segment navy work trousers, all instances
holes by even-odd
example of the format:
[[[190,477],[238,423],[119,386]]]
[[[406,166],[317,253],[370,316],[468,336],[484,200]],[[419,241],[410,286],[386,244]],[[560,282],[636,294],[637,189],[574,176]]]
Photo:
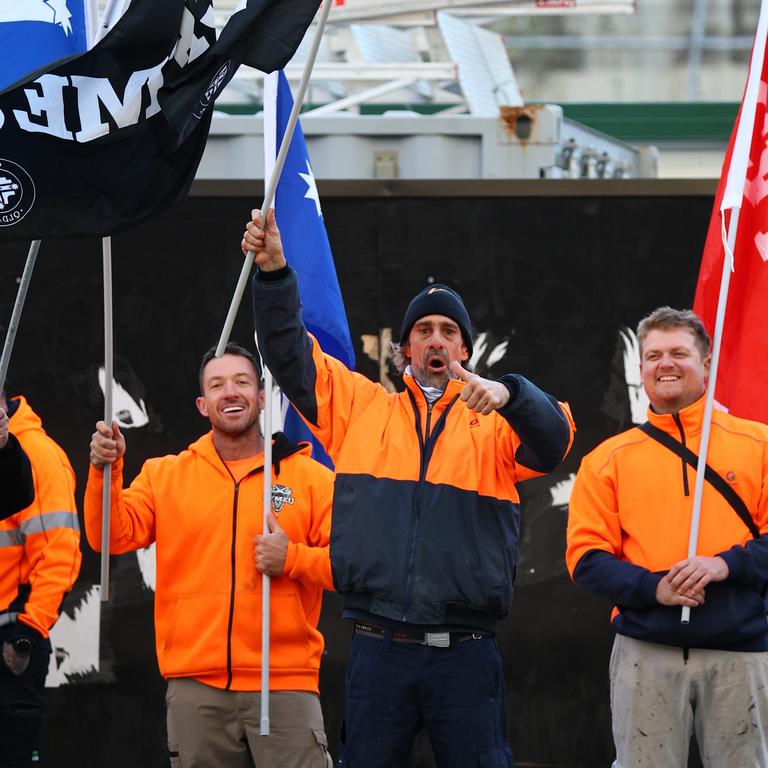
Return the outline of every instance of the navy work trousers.
[[[422,727],[426,730],[438,768],[513,768],[512,754],[507,742],[507,720],[503,671],[495,638],[468,639],[445,648],[392,641],[390,632],[382,638],[353,634],[347,669],[345,716],[342,732],[342,749],[337,768],[409,768],[414,737]]]
[[[39,754],[41,743],[43,712],[45,701],[44,687],[52,645],[48,639],[39,638],[33,642],[32,652],[29,666],[19,677],[10,672],[0,656],[0,768],[24,768],[41,765]],[[0,646],[11,633],[12,626],[0,628]]]

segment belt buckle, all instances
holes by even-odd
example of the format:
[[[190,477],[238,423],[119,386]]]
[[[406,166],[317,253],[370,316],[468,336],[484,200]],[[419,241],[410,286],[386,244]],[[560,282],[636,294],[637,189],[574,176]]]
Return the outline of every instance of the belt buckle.
[[[425,633],[423,644],[428,646],[435,647],[446,648],[450,647],[450,632],[430,633]]]

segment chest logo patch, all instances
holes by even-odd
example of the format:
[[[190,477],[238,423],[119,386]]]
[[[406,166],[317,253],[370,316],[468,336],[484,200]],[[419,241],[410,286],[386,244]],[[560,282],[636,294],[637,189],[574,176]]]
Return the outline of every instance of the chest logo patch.
[[[272,487],[272,505],[276,515],[279,515],[284,505],[292,505],[296,502],[291,488],[283,485],[273,484]]]

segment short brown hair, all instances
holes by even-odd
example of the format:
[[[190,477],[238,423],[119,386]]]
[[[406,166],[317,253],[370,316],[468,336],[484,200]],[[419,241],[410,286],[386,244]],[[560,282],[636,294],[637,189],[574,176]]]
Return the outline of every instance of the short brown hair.
[[[260,364],[252,353],[242,346],[234,342],[230,342],[226,344],[223,354],[227,354],[246,358],[252,365],[256,374],[258,388],[261,388],[262,371]],[[204,370],[208,363],[216,357],[217,346],[213,346],[205,352],[202,358],[198,374],[199,384],[201,395],[204,394],[203,378],[204,374]]]
[[[637,328],[637,336],[642,357],[642,349],[645,338],[650,331],[655,330],[667,331],[681,328],[688,330],[692,333],[696,345],[703,361],[710,353],[711,340],[700,318],[692,310],[677,310],[665,305],[654,310],[640,321]]]

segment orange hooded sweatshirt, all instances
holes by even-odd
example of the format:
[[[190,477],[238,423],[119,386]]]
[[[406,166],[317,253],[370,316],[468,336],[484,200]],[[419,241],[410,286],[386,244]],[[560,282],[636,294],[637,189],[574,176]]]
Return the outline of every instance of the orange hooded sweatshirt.
[[[217,688],[254,691],[261,688],[261,630],[262,576],[254,565],[254,537],[262,533],[263,453],[253,457],[253,466],[238,483],[216,452],[210,431],[181,453],[148,460],[129,488],[123,489],[122,460],[112,467],[110,553],[119,554],[156,544],[156,580],[155,613],[156,647],[161,674],[167,678],[190,677]],[[332,589],[328,551],[333,473],[310,457],[310,446],[292,444],[279,432],[274,439],[273,509],[289,540],[284,575],[271,578],[271,613],[270,690],[301,690],[318,692],[318,675],[324,640],[317,628],[324,588]],[[91,466],[85,497],[86,537],[93,548],[100,551],[103,472]]]
[[[0,522],[0,612],[18,613],[18,621],[33,629],[43,637],[48,637],[49,630],[58,618],[62,600],[73,584],[79,572],[81,557],[79,546],[80,532],[74,496],[75,478],[73,470],[64,452],[44,431],[41,422],[23,396],[10,401],[11,408],[18,403],[9,423],[11,433],[15,435],[30,460],[33,475],[35,498],[30,506]]]

